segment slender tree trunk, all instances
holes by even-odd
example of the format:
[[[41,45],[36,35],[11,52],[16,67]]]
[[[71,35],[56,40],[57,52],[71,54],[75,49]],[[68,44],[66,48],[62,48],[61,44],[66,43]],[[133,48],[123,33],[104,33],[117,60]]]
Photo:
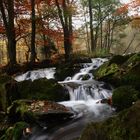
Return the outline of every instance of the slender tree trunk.
[[[109,19],[108,24],[108,39],[107,52],[108,54],[110,51],[110,47],[111,35],[111,21]]]
[[[123,54],[125,54],[129,49],[135,39],[136,35],[135,33],[132,39],[131,39],[128,45],[124,51]]]
[[[93,19],[92,8],[92,4],[91,0],[88,0],[89,8],[90,24],[90,37],[91,51],[94,52],[95,50],[94,38],[93,31]]]
[[[36,56],[35,43],[35,36],[36,32],[35,34],[36,29],[36,25],[35,14],[35,0],[31,0],[32,14],[31,13],[32,27],[31,40],[31,51],[30,62],[33,63],[35,62]]]
[[[111,35],[110,40],[110,48],[112,46],[114,35],[114,31],[115,23],[112,23]]]
[[[72,49],[72,42],[70,37],[71,37],[68,29],[64,29],[64,43],[65,55],[65,59],[66,61],[70,61],[71,57]]]
[[[64,36],[64,44],[65,56],[65,60],[68,61],[71,59],[72,49],[72,38],[73,34],[72,27],[72,17],[71,13],[68,13],[67,9],[68,7],[67,6],[68,3],[69,5],[69,0],[65,1],[67,0],[63,0],[63,3],[61,9],[58,1],[59,0],[55,0],[58,11],[58,14],[62,25]],[[67,4],[66,3],[67,1]]]
[[[86,13],[84,11],[84,19],[85,23],[86,35],[86,39],[87,37],[86,42],[87,52],[90,53],[90,48],[89,41],[89,37],[88,26],[86,17]],[[83,6],[83,8],[84,8],[84,7]],[[86,9],[87,9],[87,8],[86,7]],[[87,10],[86,11],[87,13]]]

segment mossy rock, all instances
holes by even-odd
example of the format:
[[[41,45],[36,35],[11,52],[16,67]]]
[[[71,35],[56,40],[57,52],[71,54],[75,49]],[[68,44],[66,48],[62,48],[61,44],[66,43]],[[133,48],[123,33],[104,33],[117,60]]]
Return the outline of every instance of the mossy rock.
[[[35,123],[35,118],[33,114],[33,113],[28,111],[28,106],[30,105],[31,101],[19,100],[15,100],[17,101],[14,101],[10,107],[9,106],[7,110],[8,116],[8,120],[13,123],[20,121],[25,121],[29,123]]]
[[[140,62],[139,62],[133,66],[128,70],[126,72],[123,76],[122,74],[121,80],[121,84],[125,84],[123,83],[135,86],[140,92],[140,85],[139,87],[140,79]]]
[[[71,76],[72,76],[76,73],[80,71],[79,70],[83,67],[79,64],[65,63],[67,64],[60,65],[60,66],[56,68],[55,79],[57,79],[59,81],[63,81],[66,77]]]
[[[93,140],[91,139],[98,140],[139,140],[140,138],[140,132],[139,134],[140,128],[140,108],[140,101],[137,101],[132,107],[125,110],[119,113],[119,114],[104,121],[95,123],[91,123],[86,127],[81,136],[79,140]]]
[[[108,78],[109,80],[109,77],[113,75],[117,72],[119,71],[119,66],[117,64],[113,63],[110,65],[109,66],[109,62],[107,62],[104,64],[95,71],[95,75],[96,79],[104,79]]]
[[[20,140],[23,134],[23,129],[26,129],[24,128],[29,127],[29,124],[28,124],[24,122],[18,122],[13,126],[9,127],[5,133],[6,134],[2,134],[4,135],[0,138],[0,140]]]
[[[7,84],[12,81],[14,81],[11,76],[9,76],[6,74],[1,74],[0,77],[0,111],[5,111],[8,104],[9,104],[7,100],[9,100],[10,97],[7,95]]]
[[[71,111],[66,107],[65,106],[54,102],[48,101],[44,100],[46,101],[34,100],[33,101],[21,100],[16,100],[18,101],[14,101],[12,105],[8,108],[8,118],[9,122],[14,123],[21,121],[28,123],[33,126],[35,125],[51,127],[56,125],[57,124],[63,123],[72,119],[71,117],[73,116],[73,112]]]
[[[85,74],[84,76],[83,74],[82,80],[84,81],[85,80],[89,80],[91,78],[89,74]]]
[[[18,92],[20,93],[20,98],[23,99],[27,99],[44,100],[49,100],[58,102],[59,101],[69,100],[69,95],[67,90],[62,86],[55,81],[56,80],[50,79],[50,80],[43,78],[44,79],[39,79],[32,81],[29,80],[17,83]]]
[[[139,62],[140,62],[140,53],[136,53],[138,54],[135,54],[130,57],[125,64],[126,65],[128,65],[130,67],[134,65]]]
[[[121,65],[127,61],[130,57],[130,55],[123,56],[119,55],[116,55],[112,57],[109,61],[109,65],[112,65],[110,64],[114,63],[118,65]]]
[[[119,111],[120,111],[131,106],[132,106],[133,103],[137,100],[138,100],[139,95],[140,93],[131,86],[122,86],[118,88],[113,91],[112,100],[114,108],[115,106],[118,112]]]
[[[6,83],[12,80],[12,77],[6,74],[1,74],[0,77],[0,84]]]
[[[140,55],[139,53],[137,54],[130,55],[124,56],[115,56],[108,62],[107,62],[100,67],[95,71],[95,78],[98,80],[102,80],[106,82],[108,82],[113,85],[113,86],[118,87],[122,85],[131,85],[133,86],[140,91],[140,85],[139,87],[140,79]]]

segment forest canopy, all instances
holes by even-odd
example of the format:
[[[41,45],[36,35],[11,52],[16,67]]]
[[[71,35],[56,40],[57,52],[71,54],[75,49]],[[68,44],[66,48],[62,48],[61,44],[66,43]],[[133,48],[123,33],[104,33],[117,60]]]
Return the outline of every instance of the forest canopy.
[[[54,0],[10,0],[12,1],[4,0],[0,0],[0,61],[1,65],[6,63],[12,65],[19,63],[28,62],[33,63],[36,61],[49,59],[53,56],[57,54],[64,54],[66,62],[70,60],[73,53],[79,51],[83,50],[87,52],[96,54],[101,53],[110,53],[112,49],[115,50],[115,49],[119,50],[118,44],[123,47],[121,53],[127,52],[131,48],[131,44],[135,41],[136,36],[137,38],[137,33],[134,33],[131,38],[131,41],[127,45],[122,41],[127,36],[124,30],[126,30],[126,26],[130,24],[133,29],[139,28],[139,9],[140,1],[138,0],[133,1],[126,4],[119,2],[121,1],[108,0],[104,1],[104,0]],[[137,50],[137,45],[135,45],[135,49],[132,51]],[[139,44],[138,42],[134,44]]]

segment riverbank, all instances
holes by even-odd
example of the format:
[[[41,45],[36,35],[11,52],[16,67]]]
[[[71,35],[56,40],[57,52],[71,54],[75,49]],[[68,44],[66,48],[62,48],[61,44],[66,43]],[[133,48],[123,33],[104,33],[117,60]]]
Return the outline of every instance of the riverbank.
[[[137,103],[140,97],[139,82],[140,62],[140,58],[139,54],[132,54],[134,55],[122,56],[115,56],[107,62],[101,59],[97,59],[90,64],[91,61],[85,60],[81,62],[89,62],[82,65],[81,66],[80,62],[71,64],[66,64],[63,66],[56,67],[56,80],[52,79],[37,79],[33,81],[29,80],[17,82],[12,77],[5,74],[0,76],[0,94],[1,98],[0,105],[1,112],[0,117],[1,125],[0,130],[1,140],[7,140],[14,138],[18,140],[22,137],[21,136],[26,128],[30,128],[31,124],[38,124],[36,116],[29,111],[26,103],[34,109],[39,109],[49,100],[57,102],[60,101],[65,101],[71,98],[75,101],[61,103],[71,112],[63,113],[59,110],[59,104],[54,106],[58,107],[59,113],[57,117],[54,109],[52,114],[49,116],[50,120],[54,120],[53,118],[65,118],[65,120],[69,122],[81,114],[84,119],[81,119],[81,123],[77,121],[76,125],[72,124],[72,129],[69,125],[62,128],[67,128],[65,132],[61,131],[61,127],[56,132],[49,136],[54,138],[58,136],[62,137],[65,136],[72,130],[73,134],[71,132],[71,138],[78,138],[82,130],[79,129],[78,130],[78,126],[85,127],[85,124],[95,120],[101,117],[100,121],[105,118],[110,116],[110,106],[107,105],[107,102],[103,103],[98,102],[100,99],[109,98],[111,94],[112,90],[110,83],[113,87],[112,106],[115,107],[117,112],[123,111],[127,108],[128,110],[123,112],[120,118],[120,115],[116,115],[111,121],[107,121],[98,123],[91,123],[84,131],[79,140],[89,140],[94,137],[96,138],[96,129],[98,133],[103,128],[103,133],[97,135],[97,140],[104,137],[103,136],[107,139],[114,140],[115,137],[122,138],[117,136],[123,135],[123,138],[125,138],[126,133],[122,134],[116,131],[122,131],[122,126],[118,123],[131,119],[131,113],[129,113],[129,109],[133,111],[137,107],[136,111],[138,110],[139,103]],[[58,125],[57,121],[62,124],[66,121],[57,119],[56,123],[49,123],[52,124]],[[58,80],[64,80],[68,76],[67,80],[62,82],[58,83],[57,79]],[[97,68],[99,63],[104,63],[98,70]],[[131,128],[132,127],[136,128],[136,124],[132,122]],[[31,101],[32,102],[36,102],[38,105],[32,105]],[[138,134],[134,132],[135,138],[137,138]],[[77,128],[79,133],[74,134]],[[67,96],[68,91],[72,95]],[[108,130],[110,132],[107,136],[106,134]],[[70,110],[73,106],[75,110]],[[136,123],[139,122],[138,116]],[[110,84],[105,84],[103,81],[104,81]],[[134,107],[130,108],[134,103]],[[45,117],[41,110],[41,114]],[[133,112],[137,115],[140,115],[135,112]],[[13,120],[11,118],[18,118]],[[50,105],[55,103],[51,102]],[[10,107],[11,111],[8,111]],[[76,116],[74,116],[76,110]],[[76,74],[72,76],[75,72]],[[43,124],[41,121],[41,126]],[[120,130],[117,129],[118,126]],[[22,99],[22,102],[19,101]],[[125,125],[125,123],[121,124]],[[139,130],[139,128],[135,131]]]

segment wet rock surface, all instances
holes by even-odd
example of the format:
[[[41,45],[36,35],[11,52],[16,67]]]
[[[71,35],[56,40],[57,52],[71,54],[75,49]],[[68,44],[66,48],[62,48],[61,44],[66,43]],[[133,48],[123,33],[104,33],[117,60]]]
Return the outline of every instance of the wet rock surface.
[[[140,124],[139,126],[140,120],[140,111],[139,113],[140,107],[140,101],[137,101],[132,107],[121,112],[117,115],[110,118],[105,121],[98,123],[90,123],[85,129],[83,133],[79,139],[80,140],[92,140],[94,137],[94,140],[130,140],[138,140],[140,137],[140,132],[139,134],[140,128]]]
[[[48,101],[39,101],[32,100],[34,101],[26,100],[16,100],[18,101],[14,101],[12,105],[8,108],[8,115],[10,120],[14,122],[21,121],[25,121],[29,123],[33,123],[35,122],[37,123],[39,119],[40,121],[42,120],[46,122],[48,122],[53,121],[58,119],[58,121],[62,119],[62,121],[66,117],[70,118],[73,114],[73,112],[64,106],[54,102]],[[60,116],[60,118],[57,117]]]
[[[42,127],[42,128],[46,127],[48,129],[64,123],[69,121],[74,118],[73,117],[74,114],[73,111],[63,105],[61,105],[57,103],[49,101],[43,101],[37,100],[39,101],[32,100],[34,101],[28,100],[16,100],[18,101],[14,101],[10,107],[8,109],[8,116],[7,123],[1,123],[0,128],[0,140],[13,140],[11,139],[20,140],[23,135],[27,137],[24,138],[28,138],[32,132],[32,128],[35,126]],[[29,130],[27,129],[30,129],[30,133],[28,132]]]

